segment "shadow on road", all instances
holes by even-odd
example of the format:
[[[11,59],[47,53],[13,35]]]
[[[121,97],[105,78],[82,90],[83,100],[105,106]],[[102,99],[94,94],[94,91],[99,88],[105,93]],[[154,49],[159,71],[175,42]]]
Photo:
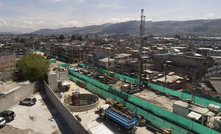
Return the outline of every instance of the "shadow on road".
[[[52,116],[52,117],[48,119],[48,120],[52,122],[55,121],[60,131],[60,133],[65,134],[72,134],[72,133],[66,122],[64,121],[62,117],[56,109],[55,107],[50,100],[47,95],[44,91],[41,91],[40,95],[44,103],[42,104],[45,104],[47,107]],[[55,133],[51,133],[54,134],[59,134],[59,132],[53,132]]]

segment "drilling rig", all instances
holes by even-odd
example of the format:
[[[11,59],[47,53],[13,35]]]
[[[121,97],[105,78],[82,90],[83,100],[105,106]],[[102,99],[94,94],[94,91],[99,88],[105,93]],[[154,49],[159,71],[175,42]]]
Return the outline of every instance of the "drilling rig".
[[[144,10],[142,9],[141,8],[141,13],[140,28],[140,44],[138,58],[138,72],[139,70],[138,75],[138,88],[141,89],[142,74],[142,54],[143,40],[144,32],[145,20],[145,16],[143,14]]]

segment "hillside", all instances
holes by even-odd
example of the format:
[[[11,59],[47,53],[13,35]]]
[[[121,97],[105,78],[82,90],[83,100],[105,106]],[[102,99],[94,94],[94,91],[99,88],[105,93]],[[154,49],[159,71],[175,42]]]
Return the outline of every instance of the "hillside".
[[[212,20],[201,20],[181,21],[165,21],[155,22],[149,21],[145,23],[145,30],[147,35],[164,36],[173,36],[176,34],[188,34],[198,36],[221,36],[221,19],[216,19]],[[139,33],[139,26],[140,22],[138,21],[128,21],[126,22],[111,24],[95,25],[83,27],[72,27],[68,28],[52,29],[43,29],[33,32],[33,34],[40,34],[47,35],[52,34],[56,35],[61,34],[77,34],[75,33],[83,34],[87,34],[91,33],[96,34],[110,34],[114,33],[121,34],[125,34],[138,35]]]

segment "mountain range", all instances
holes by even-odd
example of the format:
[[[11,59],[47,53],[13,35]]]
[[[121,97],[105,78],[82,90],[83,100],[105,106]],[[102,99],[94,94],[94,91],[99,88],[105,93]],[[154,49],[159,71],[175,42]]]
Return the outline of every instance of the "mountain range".
[[[163,36],[173,36],[176,34],[184,35],[205,36],[209,36],[214,37],[221,36],[221,19],[212,19],[208,20],[200,20],[178,21],[161,21],[157,22],[147,21],[145,23],[145,31],[146,35]],[[139,31],[140,23],[139,21],[126,21],[128,22],[123,22],[119,23],[111,24],[110,23],[101,25],[94,25],[82,27],[71,27],[67,28],[51,29],[43,29],[36,31],[32,32],[32,34],[53,35],[66,34],[64,35],[79,34],[114,34],[114,33],[118,34],[122,34],[139,35]]]

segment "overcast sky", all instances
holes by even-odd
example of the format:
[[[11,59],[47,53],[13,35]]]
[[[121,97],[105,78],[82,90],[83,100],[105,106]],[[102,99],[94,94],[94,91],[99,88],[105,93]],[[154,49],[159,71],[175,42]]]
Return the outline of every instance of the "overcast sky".
[[[44,28],[56,28],[71,27],[75,26],[79,27],[91,25],[97,25],[107,23],[114,23],[127,21],[132,20],[139,20],[140,16],[141,9],[144,9],[144,15],[146,16],[146,20],[156,21],[171,20],[183,20],[206,19],[216,19],[221,18],[221,0],[0,0],[0,32],[13,32],[17,31],[22,32],[30,32]]]

